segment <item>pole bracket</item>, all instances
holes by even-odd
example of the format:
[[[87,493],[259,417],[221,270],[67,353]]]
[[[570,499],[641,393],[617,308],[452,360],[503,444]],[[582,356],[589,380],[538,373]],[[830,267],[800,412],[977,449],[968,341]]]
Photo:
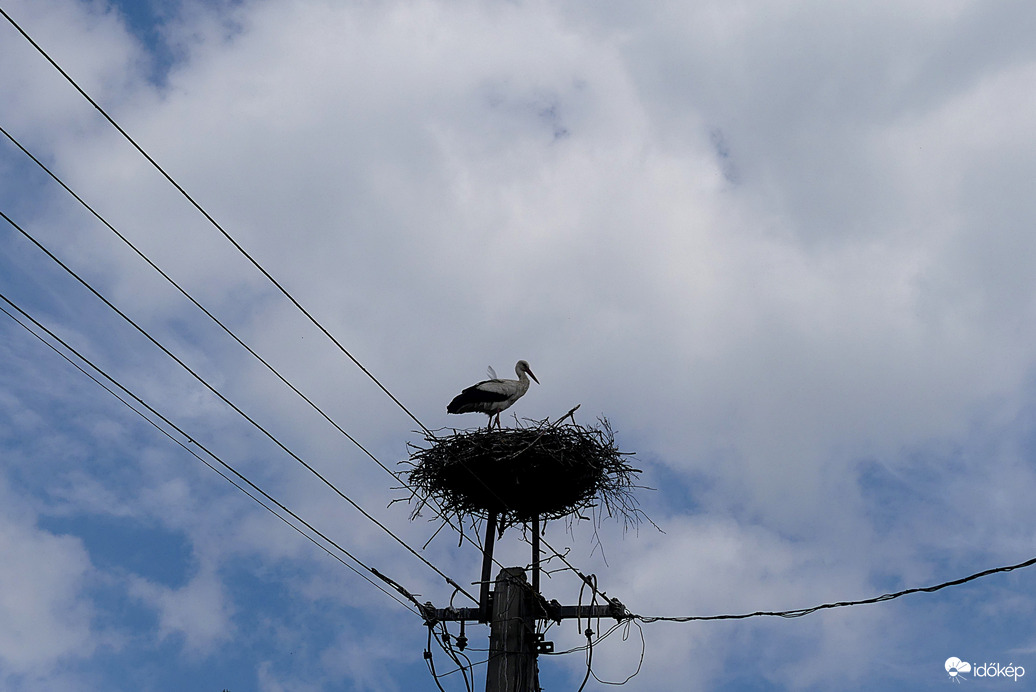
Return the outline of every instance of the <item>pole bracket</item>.
[[[550,654],[554,653],[554,642],[550,641],[545,641],[545,635],[542,633],[536,633],[534,636],[534,646],[537,654]]]

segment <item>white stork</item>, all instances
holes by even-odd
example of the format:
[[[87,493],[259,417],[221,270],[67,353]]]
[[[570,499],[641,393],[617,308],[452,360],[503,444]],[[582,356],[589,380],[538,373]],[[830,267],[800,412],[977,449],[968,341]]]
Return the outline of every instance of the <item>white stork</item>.
[[[501,412],[509,407],[529,390],[529,376],[539,384],[527,361],[519,360],[514,368],[519,380],[501,379],[491,379],[480,382],[465,389],[451,401],[447,407],[448,413],[457,414],[472,412],[481,412],[489,415],[489,429],[493,424],[495,415],[496,427],[500,427],[499,417]]]

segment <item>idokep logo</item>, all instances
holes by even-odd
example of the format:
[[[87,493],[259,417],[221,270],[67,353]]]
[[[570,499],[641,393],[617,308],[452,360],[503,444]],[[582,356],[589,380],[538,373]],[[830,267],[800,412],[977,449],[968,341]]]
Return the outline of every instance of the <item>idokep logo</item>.
[[[1016,682],[1026,674],[1023,666],[1014,666],[1012,662],[1006,666],[996,663],[971,664],[956,657],[950,657],[944,662],[944,667],[951,680],[958,682],[969,679],[964,676],[970,672],[973,677],[982,678],[999,678],[1012,679]]]
[[[958,682],[960,679],[958,676],[964,673],[971,672],[971,664],[956,657],[950,657],[945,662],[944,667],[950,678]]]

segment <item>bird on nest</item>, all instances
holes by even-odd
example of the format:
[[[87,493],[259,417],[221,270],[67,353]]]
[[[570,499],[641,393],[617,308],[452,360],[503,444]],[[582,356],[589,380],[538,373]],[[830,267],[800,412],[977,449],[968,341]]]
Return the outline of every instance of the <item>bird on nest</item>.
[[[489,415],[488,430],[492,428],[495,419],[496,426],[500,428],[500,413],[508,408],[529,390],[529,376],[539,384],[527,361],[519,360],[514,368],[519,380],[503,379],[489,379],[466,388],[447,405],[447,412],[451,414],[459,414],[471,412],[480,412]],[[495,374],[490,367],[490,374]]]

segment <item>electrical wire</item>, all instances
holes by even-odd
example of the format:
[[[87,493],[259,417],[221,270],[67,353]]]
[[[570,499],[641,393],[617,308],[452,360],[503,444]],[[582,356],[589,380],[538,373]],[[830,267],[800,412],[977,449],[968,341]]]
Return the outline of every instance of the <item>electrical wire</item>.
[[[489,658],[484,658],[486,659],[481,659],[470,664],[469,668],[473,669],[478,666],[486,665],[493,659]],[[453,675],[457,673],[462,672],[460,668],[454,668],[446,672],[437,674],[439,678],[444,678],[450,675]]]
[[[122,396],[32,329],[24,322],[2,306],[0,310],[27,331],[159,431],[276,517],[391,598],[421,617],[420,604],[413,595],[396,582],[374,568],[369,566],[265,491],[165,416],[159,412],[4,295],[0,292],[0,299],[19,314],[114,386],[188,441],[199,448],[247,486],[294,519],[355,563],[391,586],[413,604],[417,609],[406,603],[335,553],[298,527],[250,492],[246,488],[215,466],[131,404]]]
[[[577,691],[578,692],[583,692],[583,690],[588,681],[592,671],[592,665],[593,643],[592,636],[593,632],[588,626],[584,633],[587,639],[586,652],[586,673]]]
[[[38,240],[19,225],[0,209],[0,216],[45,254],[112,310],[228,406],[262,433],[283,451],[299,463],[366,518],[377,526],[447,582],[477,604],[477,599],[373,516],[259,423],[246,413],[143,328],[123,312],[89,283],[62,261]]]
[[[470,659],[462,652],[455,650],[451,641],[449,633],[444,622],[440,624],[442,636],[436,638],[440,646],[444,651],[453,661],[457,665],[462,677],[467,692],[473,692],[473,673],[469,681],[468,671],[472,666]],[[460,661],[460,657],[465,658],[466,664]]]
[[[630,620],[625,620],[612,624],[604,634],[599,635],[593,642],[594,647],[598,645],[620,628],[632,621]],[[587,650],[587,645],[585,644],[565,650],[549,652],[545,652],[540,655],[548,656],[559,656],[566,655]]]
[[[467,673],[465,667],[449,649],[434,634],[435,625],[432,623],[428,623],[428,642],[425,646],[425,661],[428,665],[428,670],[432,675],[432,680],[440,692],[446,692],[439,681],[439,677],[444,677],[459,671],[464,678],[464,687],[467,692],[472,692],[471,685],[467,678]],[[450,656],[457,665],[457,668],[443,673],[439,673],[435,671],[435,658],[432,654],[432,641],[433,637],[441,649]],[[477,665],[481,665],[489,662],[489,659],[475,663],[467,662],[467,667],[472,668]],[[471,673],[473,683],[474,673]],[[444,626],[442,631],[445,632]]]
[[[492,657],[473,662],[464,654],[455,650],[449,641],[449,637],[444,624],[441,622],[443,635],[442,641],[434,635],[435,623],[428,623],[429,635],[425,649],[424,656],[430,672],[436,685],[441,692],[445,692],[439,679],[461,672],[466,691],[473,692],[474,678],[474,667],[487,664],[494,658]],[[435,668],[431,644],[433,637],[440,646],[454,662],[457,667],[440,674]],[[464,657],[465,663],[460,662],[458,657]],[[471,649],[478,651],[485,651],[480,649]]]
[[[635,671],[622,681],[611,681],[603,680],[591,671],[591,673],[596,681],[602,684],[616,686],[623,686],[639,674],[642,668],[646,651],[646,643],[642,628],[640,624],[634,620],[625,621],[626,631],[623,636],[623,640],[626,641],[628,637],[628,631],[630,623],[636,625],[640,634],[641,646],[641,650],[638,665]],[[620,623],[616,625],[605,635],[599,638],[598,642],[617,628],[624,623]]]
[[[703,616],[653,616],[631,615],[632,618],[644,623],[663,622],[682,622],[728,620],[736,620],[767,616],[787,618],[799,618],[826,609],[857,606],[885,602],[915,593],[932,593],[946,588],[960,585],[995,574],[1007,572],[1036,565],[1036,557],[1020,563],[989,569],[961,578],[926,587],[917,587],[862,600],[833,602],[795,610],[775,611],[758,611],[750,613]]]
[[[434,626],[431,622],[427,624],[428,632],[428,638],[424,653],[424,657],[430,673],[437,687],[442,692],[446,692],[439,681],[439,676],[436,672],[434,665],[434,657],[432,651],[431,643],[434,635]]]

